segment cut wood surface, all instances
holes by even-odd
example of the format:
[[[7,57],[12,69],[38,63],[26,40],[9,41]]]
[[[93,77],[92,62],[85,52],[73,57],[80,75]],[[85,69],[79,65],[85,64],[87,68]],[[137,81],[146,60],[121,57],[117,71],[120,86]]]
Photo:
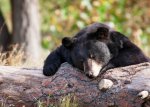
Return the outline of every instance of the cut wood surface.
[[[143,99],[137,96],[141,91],[146,91],[150,92],[150,63],[145,63],[119,68],[109,70],[104,74],[102,76],[95,79],[90,79],[83,74],[82,72],[67,63],[62,64],[57,73],[53,76],[47,77],[42,74],[42,69],[36,69],[7,66],[0,66],[0,103],[9,105],[13,105],[16,107],[22,107],[23,104],[26,107],[35,107],[38,101],[49,102],[53,103],[54,102],[59,102],[63,97],[68,95],[72,95],[76,97],[81,107],[150,107],[150,100],[149,95],[147,98]],[[105,91],[100,91],[98,85],[101,79],[108,79],[113,81],[113,86],[109,89]]]

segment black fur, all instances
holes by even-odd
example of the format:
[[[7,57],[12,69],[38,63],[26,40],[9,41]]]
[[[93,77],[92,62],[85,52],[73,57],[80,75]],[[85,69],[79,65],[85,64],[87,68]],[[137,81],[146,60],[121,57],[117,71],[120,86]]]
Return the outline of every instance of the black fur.
[[[69,37],[65,37],[62,41],[62,45],[50,54],[45,61],[43,69],[43,74],[48,76],[53,75],[55,74],[62,62],[70,62],[68,63],[73,64],[71,56],[72,48],[73,47],[77,45],[78,45],[80,49],[80,44],[92,40],[97,40],[104,43],[108,46],[110,53],[111,51],[112,57],[108,64],[103,68],[103,72],[111,68],[120,67],[136,64],[149,61],[149,58],[144,55],[142,51],[125,36],[119,32],[112,30],[111,28],[104,24],[99,23],[95,23],[90,25],[78,32],[75,36],[71,38]],[[79,60],[81,59],[76,59]],[[75,52],[74,50],[73,52]]]

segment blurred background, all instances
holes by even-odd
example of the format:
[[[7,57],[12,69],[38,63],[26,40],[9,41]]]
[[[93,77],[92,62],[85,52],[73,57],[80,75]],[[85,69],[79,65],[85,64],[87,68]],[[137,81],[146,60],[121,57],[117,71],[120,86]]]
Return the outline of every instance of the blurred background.
[[[97,22],[108,23],[110,26],[126,35],[137,45],[142,49],[147,56],[150,56],[150,1],[148,0],[0,0],[0,45],[1,49],[0,56],[0,65],[18,65],[23,60],[32,59],[28,62],[32,62],[34,61],[42,65],[45,58],[49,53],[51,51],[61,44],[61,39],[65,36],[74,36],[79,30],[92,23]],[[33,63],[28,64],[33,66]]]

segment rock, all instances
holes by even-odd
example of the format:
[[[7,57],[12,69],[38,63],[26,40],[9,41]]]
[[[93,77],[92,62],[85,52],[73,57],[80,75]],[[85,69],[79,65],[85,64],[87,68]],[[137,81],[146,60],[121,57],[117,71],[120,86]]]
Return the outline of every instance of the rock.
[[[111,80],[107,79],[102,79],[99,83],[99,89],[102,91],[106,91],[106,90],[111,88],[113,86],[113,82]]]
[[[142,91],[137,95],[140,97],[142,98],[140,99],[144,99],[148,97],[149,96],[149,92],[147,91]]]

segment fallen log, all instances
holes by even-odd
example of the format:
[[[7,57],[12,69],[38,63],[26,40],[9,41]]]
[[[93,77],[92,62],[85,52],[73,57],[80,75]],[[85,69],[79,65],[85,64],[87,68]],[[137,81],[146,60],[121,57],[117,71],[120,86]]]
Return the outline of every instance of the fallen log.
[[[150,63],[143,63],[136,65],[129,66],[125,67],[112,69],[107,71],[104,75],[95,79],[90,79],[83,74],[82,72],[67,63],[62,64],[57,73],[53,76],[47,77],[42,74],[42,69],[21,68],[17,67],[5,66],[0,66],[0,106],[8,105],[12,105],[16,107],[22,107],[23,105],[26,107],[32,107],[37,106],[39,101],[44,102],[46,106],[53,103],[55,104],[62,101],[63,97],[68,95],[75,96],[77,100],[80,107],[150,107],[150,97],[147,93],[146,96],[141,96],[141,91],[150,93]],[[108,79],[113,81],[113,86],[107,90],[104,91],[100,90],[98,84],[103,79]]]

